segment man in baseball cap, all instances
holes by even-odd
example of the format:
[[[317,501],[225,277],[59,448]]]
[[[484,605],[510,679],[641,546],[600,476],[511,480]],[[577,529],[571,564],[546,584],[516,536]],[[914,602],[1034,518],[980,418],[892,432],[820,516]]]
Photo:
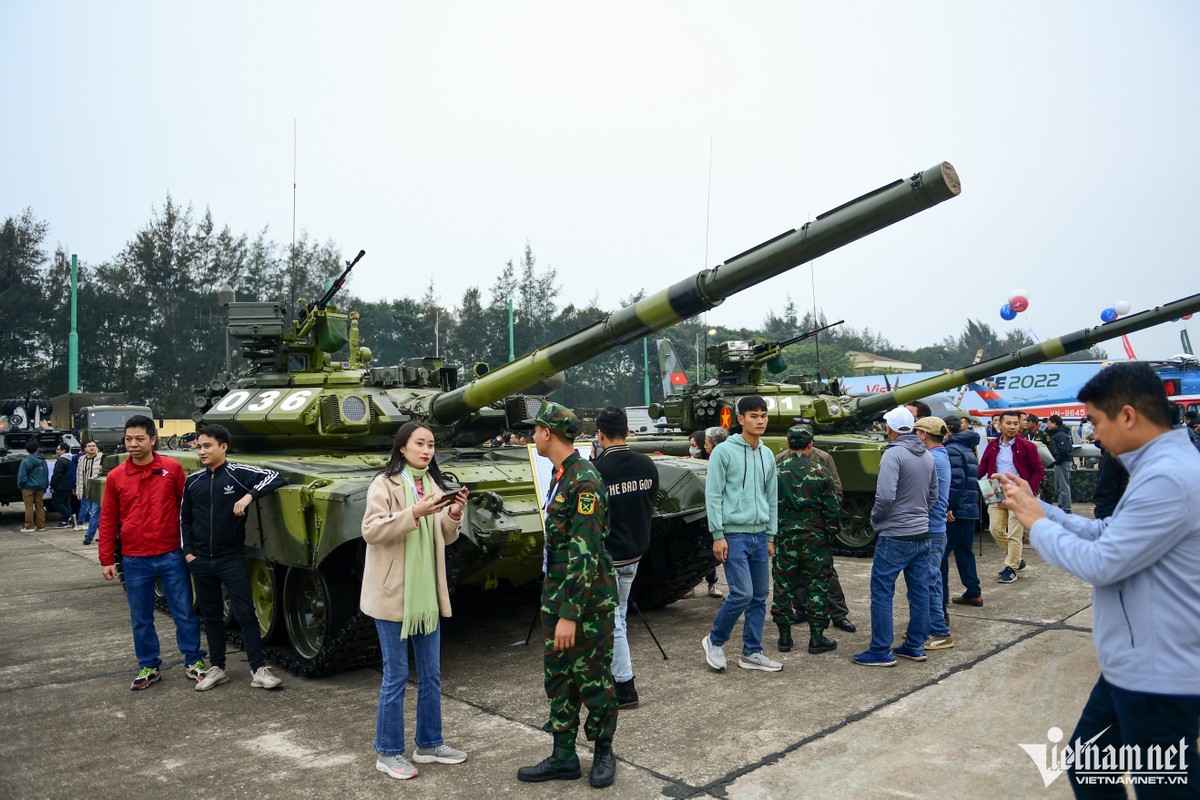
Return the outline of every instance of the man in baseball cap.
[[[930,547],[929,512],[938,496],[938,484],[933,460],[913,431],[915,423],[912,413],[902,405],[885,413],[888,444],[881,459],[876,489],[876,499],[870,515],[871,525],[878,533],[872,566],[871,591],[872,636],[869,649],[853,656],[853,662],[865,666],[893,667],[898,656],[916,661],[926,661],[925,643],[929,630],[929,589],[928,564]],[[910,618],[903,645],[893,648],[893,599],[896,581],[903,570],[908,590]]]
[[[894,431],[898,434],[905,434],[912,433],[914,429],[915,420],[911,411],[906,406],[897,406],[884,414],[884,420],[890,430]]]
[[[947,513],[950,493],[951,471],[950,458],[942,441],[949,431],[943,419],[931,416],[916,420],[915,427],[917,435],[933,459],[938,483],[936,499],[930,508],[928,518],[928,528],[930,535],[929,566],[929,627],[930,637],[924,646],[928,650],[947,649],[954,646],[948,623],[949,618],[943,602],[943,591],[941,579],[941,565],[947,542]]]

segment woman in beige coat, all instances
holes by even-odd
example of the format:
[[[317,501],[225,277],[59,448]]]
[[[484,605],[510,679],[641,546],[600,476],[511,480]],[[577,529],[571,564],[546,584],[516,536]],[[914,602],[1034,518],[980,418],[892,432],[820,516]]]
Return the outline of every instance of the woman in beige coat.
[[[419,770],[405,758],[404,698],[409,669],[407,644],[412,643],[418,680],[414,763],[460,764],[467,755],[446,745],[442,735],[440,695],[440,616],[451,616],[444,547],[456,540],[469,491],[464,487],[453,495],[445,492],[445,482],[434,458],[435,439],[430,427],[421,422],[409,422],[398,429],[388,466],[374,478],[368,490],[366,511],[361,527],[367,550],[360,601],[361,611],[375,619],[381,647],[383,675],[377,715],[376,769],[400,780],[416,777]]]

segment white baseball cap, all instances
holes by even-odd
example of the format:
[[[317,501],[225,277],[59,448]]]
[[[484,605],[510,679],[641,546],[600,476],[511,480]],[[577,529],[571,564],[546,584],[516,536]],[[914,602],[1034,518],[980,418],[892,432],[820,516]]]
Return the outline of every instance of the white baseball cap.
[[[893,430],[899,433],[909,433],[913,431],[914,427],[914,418],[911,412],[904,406],[898,406],[884,414],[884,419],[887,425]]]

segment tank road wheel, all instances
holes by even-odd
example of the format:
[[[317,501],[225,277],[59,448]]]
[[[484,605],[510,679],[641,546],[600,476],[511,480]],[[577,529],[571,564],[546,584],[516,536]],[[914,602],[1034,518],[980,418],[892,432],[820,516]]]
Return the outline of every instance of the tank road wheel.
[[[712,551],[712,540],[705,518],[685,525],[681,520],[663,520],[661,529],[653,531],[649,549],[639,563],[638,571],[630,592],[630,601],[643,610],[658,608],[676,601],[697,584],[717,563]]]
[[[283,601],[283,615],[289,638],[296,652],[303,660],[311,662],[324,655],[323,650],[344,624],[352,612],[353,599],[344,582],[319,570],[310,570],[296,567],[289,570],[284,582]]]
[[[267,643],[278,636],[282,628],[279,622],[278,586],[274,567],[260,558],[247,558],[247,565],[250,580],[251,598],[259,624],[259,630],[262,641]]]
[[[282,628],[279,624],[279,605],[277,601],[277,584],[273,567],[260,559],[247,556],[246,563],[249,576],[251,601],[255,611],[262,643],[266,644],[279,634]],[[240,628],[240,622],[235,620],[230,599],[224,585],[222,585],[223,614],[227,629]]]
[[[874,502],[872,494],[849,493],[844,496],[842,507],[841,531],[833,543],[833,552],[838,555],[862,557],[870,556],[873,552],[877,534],[870,526],[870,512]]]

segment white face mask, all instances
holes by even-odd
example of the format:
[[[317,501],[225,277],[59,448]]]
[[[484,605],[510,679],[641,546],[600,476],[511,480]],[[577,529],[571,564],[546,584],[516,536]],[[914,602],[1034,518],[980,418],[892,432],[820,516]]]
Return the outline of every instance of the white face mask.
[[[699,448],[691,447],[689,451],[690,456],[694,458],[699,457],[702,451]]]

